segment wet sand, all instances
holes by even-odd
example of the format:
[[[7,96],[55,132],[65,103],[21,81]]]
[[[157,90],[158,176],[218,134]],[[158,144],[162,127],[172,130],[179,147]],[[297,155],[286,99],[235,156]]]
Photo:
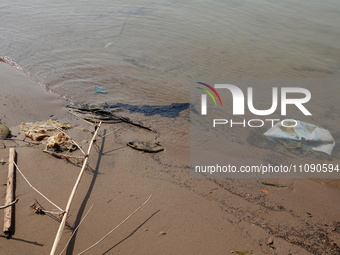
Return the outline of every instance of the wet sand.
[[[153,133],[123,123],[102,126],[89,159],[89,168],[83,177],[78,189],[67,220],[68,225],[63,234],[57,254],[61,251],[68,241],[72,233],[72,228],[78,224],[92,205],[92,209],[69,244],[64,254],[77,254],[97,241],[121,222],[152,194],[151,200],[124,224],[86,254],[233,254],[232,251],[250,251],[255,254],[338,254],[340,242],[340,192],[338,180],[283,179],[269,181],[286,185],[288,188],[265,186],[253,179],[191,179],[189,171],[189,144],[183,143],[171,142],[165,130],[161,130],[156,138]],[[68,133],[86,150],[94,127],[68,113],[63,106],[68,103],[53,94],[45,91],[22,72],[4,63],[0,63],[0,101],[2,122],[9,126],[15,138],[21,139],[25,137],[20,131],[20,123],[54,118],[75,126]],[[9,147],[15,147],[18,153],[17,164],[34,186],[61,207],[65,207],[70,193],[79,172],[80,168],[61,159],[57,159],[43,152],[41,146],[31,146],[18,140],[1,141],[0,158],[7,162],[0,166],[0,176],[1,184],[6,183],[8,154]],[[14,234],[11,239],[5,239],[1,233],[0,244],[1,254],[49,254],[54,238],[59,226],[58,218],[47,215],[39,215],[30,207],[36,200],[49,212],[55,208],[27,185],[23,178],[17,173],[16,196],[19,200],[15,207],[15,221]],[[155,154],[142,153],[126,146],[127,142],[135,139],[160,141],[165,148],[163,152]],[[4,202],[5,186],[1,185],[0,197]],[[269,237],[273,237],[273,243],[267,244]],[[270,193],[262,193],[264,187]]]

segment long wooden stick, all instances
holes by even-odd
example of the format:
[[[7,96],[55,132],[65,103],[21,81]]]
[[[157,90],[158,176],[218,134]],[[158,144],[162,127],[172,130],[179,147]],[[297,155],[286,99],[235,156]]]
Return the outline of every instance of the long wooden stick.
[[[139,210],[149,201],[152,196],[153,195],[150,195],[147,200],[134,211],[120,223],[114,228],[110,231],[98,241],[94,244],[89,247],[78,254],[79,255],[80,255],[86,252],[91,249],[95,246],[97,245],[113,232],[129,219],[131,217]]]
[[[64,229],[71,205],[72,202],[76,191],[79,184],[82,176],[85,171],[87,164],[90,152],[93,144],[102,122],[100,122],[93,136],[88,149],[87,154],[83,163],[83,165],[81,169],[77,179],[68,200],[64,214],[56,236],[51,250],[50,255],[54,255],[61,238],[63,230]]]
[[[77,231],[81,224],[85,219],[93,207],[94,205],[93,203],[92,205],[85,215],[81,220],[77,227],[74,230],[68,241],[63,249],[59,254],[59,255],[63,255],[62,254],[65,250],[70,242]]]
[[[5,204],[9,204],[13,202],[14,200],[14,191],[15,171],[15,167],[14,163],[16,156],[16,152],[14,148],[10,148],[9,151],[9,166],[7,184],[5,202]],[[3,230],[6,237],[6,238],[10,238],[10,237],[12,233],[12,222],[13,224],[12,218],[13,212],[13,208],[14,207],[10,206],[4,209],[4,226]]]

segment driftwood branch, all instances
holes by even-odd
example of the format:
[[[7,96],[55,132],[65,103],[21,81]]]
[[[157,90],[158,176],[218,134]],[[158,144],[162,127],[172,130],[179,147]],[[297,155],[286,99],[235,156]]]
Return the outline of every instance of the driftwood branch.
[[[78,186],[80,182],[82,176],[85,171],[89,157],[90,152],[93,144],[96,138],[98,132],[100,128],[102,122],[100,122],[97,127],[95,132],[92,138],[86,155],[81,169],[77,179],[68,200],[64,214],[60,225],[56,236],[51,250],[50,255],[54,255],[61,238],[63,230],[65,226],[67,217],[69,213],[70,208],[75,194]]]
[[[14,201],[15,175],[15,166],[16,152],[14,148],[10,148],[9,151],[9,166],[7,184],[5,202],[7,205],[13,202]],[[12,227],[13,221],[12,217],[13,215],[13,206],[9,206],[4,209],[4,226],[3,231],[7,239],[8,238],[12,235],[13,225]]]
[[[86,252],[91,249],[95,246],[97,245],[113,232],[117,229],[131,217],[139,210],[149,201],[152,196],[151,194],[146,201],[141,205],[133,212],[120,223],[114,228],[104,236],[98,241],[94,244],[89,247],[78,254],[79,255],[80,255]]]

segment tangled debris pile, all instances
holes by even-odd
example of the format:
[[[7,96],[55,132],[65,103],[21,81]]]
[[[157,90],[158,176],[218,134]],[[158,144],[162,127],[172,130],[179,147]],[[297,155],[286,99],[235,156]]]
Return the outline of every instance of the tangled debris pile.
[[[65,150],[72,151],[78,148],[76,145],[68,135],[62,131],[73,127],[64,123],[52,120],[48,120],[46,121],[42,121],[27,123],[21,123],[21,129],[27,137],[29,137],[34,141],[42,141],[42,143],[46,145],[46,149],[50,149],[56,151],[67,151]]]

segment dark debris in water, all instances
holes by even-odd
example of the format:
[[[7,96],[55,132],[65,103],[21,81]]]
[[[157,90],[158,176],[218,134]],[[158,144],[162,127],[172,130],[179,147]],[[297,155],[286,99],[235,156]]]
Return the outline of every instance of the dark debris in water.
[[[72,105],[67,105],[66,107],[70,113],[78,117],[90,122],[95,123],[103,122],[104,123],[108,123],[125,122],[142,128],[147,129],[155,133],[157,133],[158,132],[151,127],[146,126],[142,123],[138,121],[134,121],[128,117],[120,115],[110,111],[111,110],[104,110],[101,108],[93,107],[86,104],[70,104]]]
[[[105,109],[112,109],[116,108],[128,110],[132,113],[141,113],[147,116],[160,115],[164,117],[173,118],[178,117],[180,112],[189,108],[190,108],[191,104],[189,103],[174,103],[170,105],[145,105],[139,106],[120,103],[118,103],[113,105],[109,105],[107,104],[102,107]]]

